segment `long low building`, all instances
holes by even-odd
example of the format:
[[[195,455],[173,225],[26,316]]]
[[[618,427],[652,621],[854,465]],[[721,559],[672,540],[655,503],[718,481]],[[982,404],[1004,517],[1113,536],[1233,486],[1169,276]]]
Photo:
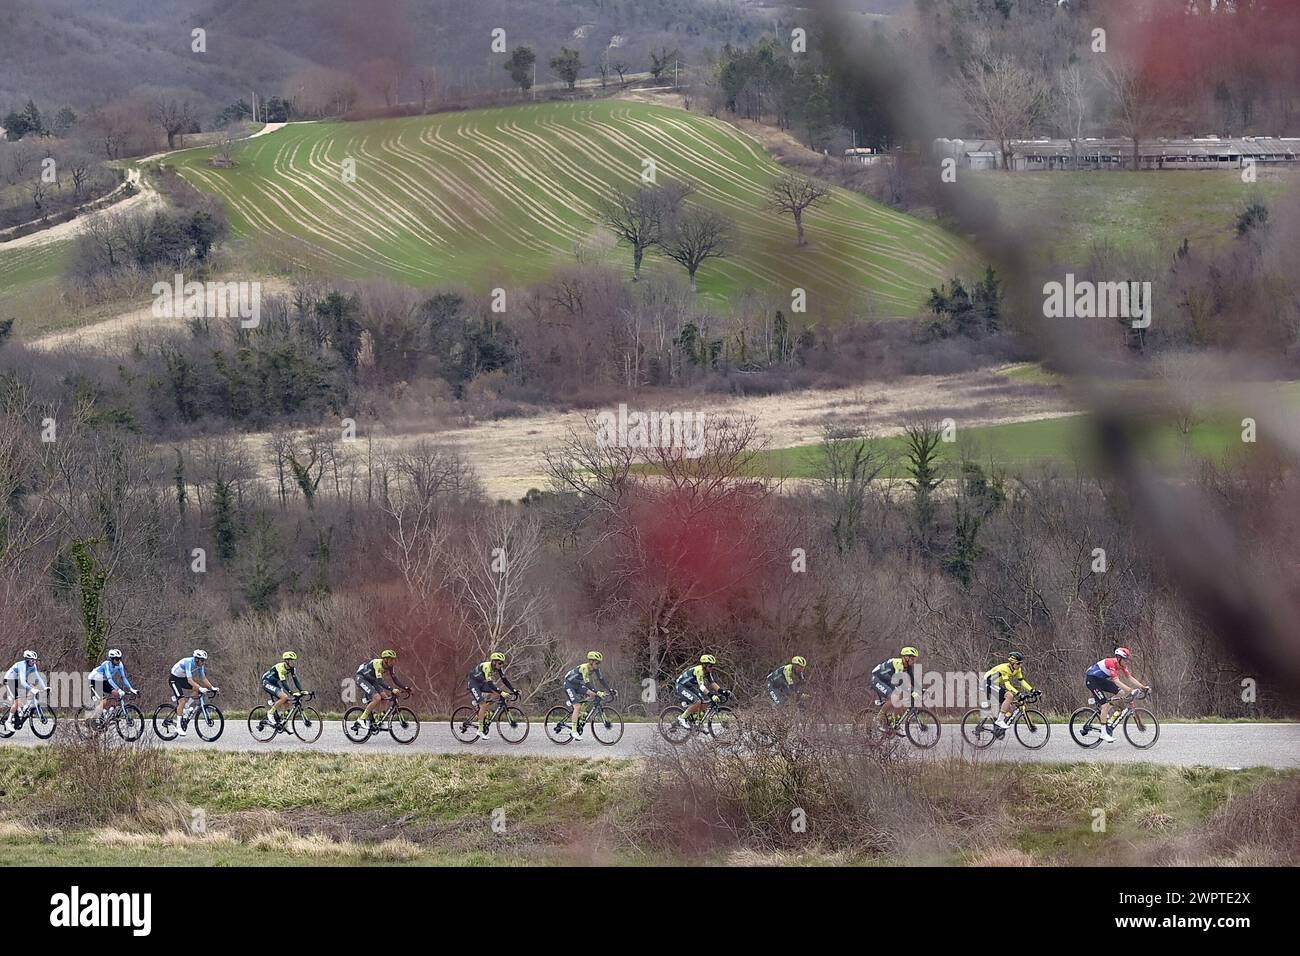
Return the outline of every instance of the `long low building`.
[[[1157,138],[1139,143],[1139,168],[1149,170],[1184,169],[1241,168],[1249,159],[1259,164],[1300,163],[1300,137],[1259,137],[1236,138],[1202,137],[1173,139]],[[1074,150],[1069,139],[1013,140],[1009,167],[1014,170],[1037,171],[1075,169]],[[1077,168],[1087,170],[1120,170],[1132,168],[1133,147],[1131,141],[1123,138],[1087,138],[1077,142]],[[936,139],[932,145],[937,155],[956,159],[961,167],[976,169],[997,169],[1003,166],[1002,152],[997,140]]]

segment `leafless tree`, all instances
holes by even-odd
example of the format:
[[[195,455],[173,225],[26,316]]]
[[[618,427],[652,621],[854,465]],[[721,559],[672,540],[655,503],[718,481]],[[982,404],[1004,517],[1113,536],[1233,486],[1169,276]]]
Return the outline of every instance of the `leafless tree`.
[[[735,239],[735,223],[723,213],[705,206],[692,206],[676,216],[656,245],[667,256],[680,264],[688,271],[692,292],[697,290],[697,273],[703,263],[712,258],[722,258],[727,254]]]
[[[1089,74],[1076,62],[1060,70],[1058,75],[1055,102],[1060,118],[1060,122],[1071,142],[1072,167],[1077,169],[1079,143],[1088,127],[1092,97],[1092,86]]]
[[[665,227],[674,217],[683,199],[694,191],[693,185],[675,183],[652,187],[643,187],[633,192],[622,191],[613,199],[606,203],[601,213],[602,222],[615,233],[618,239],[632,246],[634,270],[633,281],[638,281],[645,252],[663,237]]]
[[[788,172],[775,180],[770,187],[769,205],[779,211],[789,213],[793,216],[797,232],[797,244],[802,247],[806,242],[803,218],[806,211],[823,204],[829,197],[831,191],[829,185],[808,177]]]
[[[830,509],[833,537],[841,554],[850,551],[856,542],[871,484],[889,465],[889,459],[880,443],[859,430],[847,430],[830,424],[824,427],[820,451],[820,460],[815,479]]]
[[[181,137],[195,125],[195,114],[188,100],[184,99],[180,94],[163,93],[154,97],[149,103],[148,114],[151,122],[162,130],[166,135],[168,149],[175,149],[177,137]]]
[[[1003,170],[1010,169],[1013,140],[1027,135],[1044,110],[1047,102],[1047,89],[1040,79],[1010,56],[1000,55],[971,64],[962,75],[958,83],[957,91],[971,118],[999,143]]]
[[[1136,172],[1140,167],[1140,141],[1150,133],[1160,114],[1159,101],[1154,85],[1139,65],[1117,53],[1108,55],[1101,61],[1098,72],[1099,78],[1111,101],[1114,121],[1122,134],[1132,141],[1132,167]]]

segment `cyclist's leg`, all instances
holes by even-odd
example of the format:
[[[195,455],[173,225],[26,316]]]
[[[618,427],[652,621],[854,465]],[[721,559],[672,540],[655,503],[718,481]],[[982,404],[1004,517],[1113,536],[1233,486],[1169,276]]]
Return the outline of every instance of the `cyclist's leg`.
[[[20,702],[19,689],[19,680],[15,678],[6,681],[7,687],[11,701],[10,705],[7,712],[6,719],[11,722],[18,710]]]

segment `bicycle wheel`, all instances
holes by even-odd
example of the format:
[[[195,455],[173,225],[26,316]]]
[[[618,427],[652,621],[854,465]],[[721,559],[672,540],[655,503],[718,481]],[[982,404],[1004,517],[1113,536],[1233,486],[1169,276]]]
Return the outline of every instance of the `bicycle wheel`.
[[[1102,725],[1100,719],[1100,712],[1092,707],[1081,707],[1071,714],[1069,726],[1071,736],[1078,745],[1088,749],[1098,746],[1101,742],[1101,735]]]
[[[209,742],[214,742],[219,738],[224,730],[225,722],[224,713],[214,704],[207,704],[205,708],[201,707],[195,712],[190,721],[200,739]]]
[[[306,707],[292,717],[291,726],[294,734],[302,741],[308,743],[313,743],[319,739],[323,731],[323,721],[319,712],[312,708]]]
[[[923,708],[918,708],[908,714],[904,721],[904,728],[907,737],[912,744],[922,749],[929,749],[934,747],[940,739],[942,727],[935,713]]]
[[[176,709],[174,704],[164,703],[155,708],[152,718],[152,725],[155,735],[166,742],[176,739]]]
[[[997,734],[995,726],[995,718],[986,715],[980,709],[972,709],[963,716],[961,727],[962,736],[966,743],[973,748],[979,750],[985,749],[992,745],[997,739]]]
[[[1155,715],[1148,710],[1141,708],[1136,708],[1127,715],[1123,722],[1125,735],[1131,745],[1139,749],[1147,749],[1155,744],[1159,736],[1159,725]]]
[[[503,740],[511,744],[518,744],[524,741],[528,735],[530,728],[530,723],[528,718],[519,708],[511,706],[504,709],[497,720],[497,726]]]
[[[586,723],[591,733],[601,744],[609,746],[618,743],[623,736],[625,727],[623,718],[619,711],[613,708],[606,707]]]
[[[569,708],[558,705],[550,709],[545,717],[544,730],[547,737],[555,744],[564,745],[570,742],[573,738],[573,732],[569,722],[572,713]]]
[[[684,727],[679,721],[683,713],[683,708],[676,705],[669,705],[660,712],[658,720],[658,728],[661,735],[668,742],[674,744],[681,744],[688,738],[691,732],[690,727]]]
[[[57,714],[50,708],[42,707],[29,714],[29,722],[33,733],[40,739],[49,739],[55,731],[57,723]]]
[[[459,708],[453,713],[450,722],[451,729],[454,737],[462,743],[471,744],[478,740],[478,707],[467,705]]]
[[[115,719],[116,730],[122,739],[129,742],[133,742],[139,739],[143,732],[145,724],[145,718],[139,708],[131,704],[123,704]]]
[[[1025,709],[1015,722],[1015,733],[1018,741],[1024,746],[1030,749],[1040,749],[1047,744],[1050,734],[1050,725],[1044,715],[1036,710]]]
[[[360,707],[352,707],[344,715],[342,722],[344,733],[348,740],[357,744],[365,743],[371,735],[368,718],[363,720],[364,708]],[[354,730],[354,724],[358,725]]]
[[[398,708],[389,721],[389,732],[394,740],[403,744],[410,744],[417,738],[420,728],[420,723],[414,712],[407,708]]]
[[[268,710],[267,706],[258,706],[251,710],[247,720],[249,732],[254,739],[260,742],[269,742],[277,735],[273,723],[267,718]]]
[[[711,736],[719,740],[736,740],[739,735],[739,723],[734,711],[727,707],[718,707],[708,718],[707,729]]]

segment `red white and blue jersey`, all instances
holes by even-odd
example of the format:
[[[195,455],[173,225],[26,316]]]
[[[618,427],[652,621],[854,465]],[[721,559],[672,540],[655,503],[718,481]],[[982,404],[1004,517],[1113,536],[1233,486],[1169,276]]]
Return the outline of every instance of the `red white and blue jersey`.
[[[1116,657],[1109,657],[1101,660],[1091,666],[1087,672],[1088,676],[1101,677],[1112,679],[1121,674],[1131,677],[1131,673],[1123,660]]]

